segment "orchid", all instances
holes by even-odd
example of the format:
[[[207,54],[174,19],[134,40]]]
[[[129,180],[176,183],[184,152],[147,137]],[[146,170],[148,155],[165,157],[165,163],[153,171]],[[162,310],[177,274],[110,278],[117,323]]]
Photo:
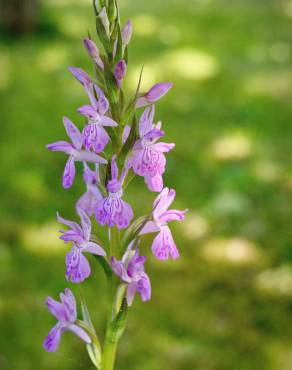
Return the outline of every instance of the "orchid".
[[[64,169],[62,183],[64,188],[68,188],[71,187],[75,177],[75,161],[89,162],[106,164],[107,162],[104,158],[94,153],[82,150],[82,136],[78,128],[66,117],[64,117],[63,121],[67,134],[71,140],[72,144],[64,141],[58,141],[47,145],[47,148],[51,151],[61,151],[69,155],[67,162]]]
[[[83,254],[85,252],[105,257],[106,253],[101,246],[94,242],[90,241],[91,231],[91,223],[90,219],[82,209],[77,210],[81,220],[81,226],[75,222],[64,219],[58,213],[57,217],[58,221],[71,228],[67,231],[61,230],[62,235],[59,237],[66,243],[73,242],[73,247],[67,255],[66,258],[66,276],[67,280],[71,280],[72,282],[77,283],[84,281],[91,273],[90,266],[87,259]]]
[[[95,110],[97,109],[90,105],[86,105],[79,108],[78,112],[88,118],[88,124],[84,128],[82,134],[83,143],[85,147],[88,152],[91,148],[97,153],[102,152],[108,143],[110,138],[107,132],[103,127],[116,127],[118,124],[110,118],[99,113]]]
[[[171,256],[174,260],[179,257],[179,253],[177,249],[176,245],[173,239],[172,234],[167,224],[172,221],[181,221],[184,219],[184,215],[186,211],[181,211],[173,209],[168,209],[174,200],[176,193],[174,189],[164,188],[160,194],[158,195],[153,204],[153,220],[147,222],[144,227],[141,231],[141,235],[144,234],[154,232],[158,232],[158,234],[155,238],[152,245],[152,252],[158,259],[163,260],[167,259]]]
[[[60,293],[60,298],[61,302],[56,301],[52,297],[48,297],[46,300],[47,307],[54,317],[55,316],[58,322],[51,330],[46,338],[44,342],[44,348],[49,352],[55,352],[58,347],[60,342],[61,336],[65,331],[70,331],[82,339],[86,343],[91,343],[91,340],[85,330],[76,324],[77,317],[76,306],[76,301],[74,295],[70,289],[65,289],[64,293]]]
[[[127,173],[127,168],[122,173],[120,180],[118,180],[118,168],[116,162],[116,158],[117,157],[113,156],[111,164],[111,180],[107,184],[108,195],[106,198],[99,201],[96,207],[95,213],[97,222],[104,226],[106,224],[110,227],[114,227],[115,224],[120,229],[127,228],[133,216],[133,212],[131,207],[129,204],[122,200],[123,191],[122,188],[123,181]]]
[[[93,62],[94,78],[80,67],[68,67],[71,73],[82,86],[88,99],[80,105],[77,111],[86,120],[80,129],[66,117],[62,120],[71,142],[59,141],[46,146],[51,151],[62,151],[69,156],[64,170],[62,184],[66,189],[72,186],[75,176],[75,162],[83,162],[83,181],[86,189],[73,207],[80,219],[80,223],[66,219],[57,214],[57,220],[65,226],[61,231],[60,239],[71,246],[65,257],[66,270],[65,277],[67,281],[80,284],[91,277],[91,272],[96,268],[93,262],[99,265],[105,273],[108,287],[108,299],[104,342],[101,346],[91,318],[85,297],[80,289],[80,302],[82,314],[82,321],[77,319],[75,296],[68,288],[61,295],[61,303],[50,297],[46,299],[46,303],[51,313],[57,318],[58,322],[49,333],[44,343],[45,350],[52,352],[57,350],[63,332],[70,331],[84,340],[90,359],[97,370],[113,370],[119,341],[126,327],[128,312],[133,304],[135,295],[139,293],[142,303],[151,299],[151,287],[150,278],[145,271],[147,256],[140,255],[141,241],[144,234],[157,233],[152,244],[152,253],[160,260],[179,258],[179,253],[168,225],[171,221],[184,219],[185,212],[169,208],[175,197],[176,191],[164,186],[163,175],[166,169],[166,154],[174,148],[175,144],[160,141],[164,136],[160,122],[154,123],[155,103],[171,89],[173,83],[165,82],[157,83],[145,93],[140,92],[141,77],[134,96],[125,92],[127,73],[129,66],[128,49],[132,36],[133,26],[130,20],[121,28],[119,10],[116,0],[93,0],[98,39],[98,44],[89,36],[83,40],[86,51]],[[161,193],[154,199],[153,207],[149,206],[146,215],[135,218],[132,205],[125,200],[131,181],[137,175],[142,177],[149,191]],[[146,107],[139,117],[138,110],[142,107]],[[92,261],[88,262],[87,255],[91,254]]]
[[[169,152],[175,145],[162,142],[156,142],[165,134],[161,129],[161,123],[154,124],[153,122],[155,109],[154,106],[145,109],[140,118],[139,125],[139,133],[140,139],[134,144],[132,155],[130,159],[130,163],[135,173],[141,176],[144,176],[145,182],[150,190],[157,192],[162,190],[163,186],[162,174],[163,174],[165,170],[166,160],[164,154],[165,152]]]
[[[114,257],[111,258],[111,264],[114,272],[123,282],[127,284],[126,295],[128,305],[131,306],[136,292],[139,293],[143,302],[148,301],[151,297],[151,287],[150,280],[148,276],[144,270],[144,265],[146,261],[146,257],[139,255],[138,248],[136,251],[130,250],[126,251],[121,261],[119,261]]]

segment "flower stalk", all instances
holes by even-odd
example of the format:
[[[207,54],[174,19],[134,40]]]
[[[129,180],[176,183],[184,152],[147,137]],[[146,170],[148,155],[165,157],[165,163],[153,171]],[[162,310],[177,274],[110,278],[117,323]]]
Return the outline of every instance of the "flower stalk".
[[[154,104],[170,90],[173,84],[166,82],[157,83],[146,92],[140,91],[143,67],[134,96],[124,91],[124,84],[129,67],[128,48],[131,40],[133,28],[131,21],[121,26],[117,0],[93,0],[96,22],[97,35],[101,49],[89,35],[82,41],[87,53],[93,64],[94,78],[78,67],[70,67],[69,71],[82,86],[89,100],[76,111],[85,118],[86,124],[81,127],[66,117],[63,118],[64,128],[71,142],[61,141],[46,145],[49,150],[65,153],[68,157],[64,170],[62,183],[64,189],[71,188],[76,176],[76,162],[82,162],[85,191],[76,202],[75,209],[79,218],[78,222],[69,220],[57,214],[57,220],[65,226],[61,231],[60,239],[71,246],[66,256],[66,280],[73,284],[83,284],[90,277],[92,268],[91,257],[95,258],[104,272],[107,280],[107,309],[104,342],[101,346],[95,330],[84,295],[80,294],[82,320],[78,318],[76,300],[72,291],[67,288],[60,296],[60,303],[49,296],[46,301],[49,310],[57,320],[57,324],[52,328],[44,342],[44,349],[52,353],[58,349],[63,331],[71,331],[85,343],[91,361],[98,370],[113,370],[115,362],[118,343],[126,327],[128,313],[138,293],[143,303],[151,298],[151,281],[145,270],[146,257],[140,254],[140,243],[144,234],[155,233],[151,249],[154,256],[161,261],[170,258],[175,259],[180,256],[168,225],[171,221],[183,221],[185,212],[169,208],[175,197],[175,190],[164,186],[163,175],[166,168],[166,154],[174,148],[174,144],[161,141],[164,136],[161,123],[154,120],[155,112]],[[144,216],[135,217],[132,207],[126,200],[131,181],[136,175],[143,178],[146,186],[150,191],[158,194]],[[92,226],[94,222],[107,229],[108,239],[107,243],[103,243],[98,235],[92,233]]]

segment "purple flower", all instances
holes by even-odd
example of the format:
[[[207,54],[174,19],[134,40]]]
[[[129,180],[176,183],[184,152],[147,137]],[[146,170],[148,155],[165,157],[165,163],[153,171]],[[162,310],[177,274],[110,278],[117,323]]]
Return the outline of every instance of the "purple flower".
[[[155,102],[165,95],[170,89],[173,85],[173,83],[167,82],[162,82],[154,85],[150,90],[137,100],[136,104],[136,108],[138,108],[143,107]]]
[[[175,145],[162,142],[158,143],[157,141],[164,135],[164,132],[160,130],[161,126],[161,123],[153,124],[154,112],[154,106],[152,106],[152,110],[150,107],[146,108],[140,118],[139,127],[139,133],[140,139],[135,143],[130,160],[130,164],[132,167],[134,172],[139,175],[144,177],[145,182],[150,190],[155,191],[161,191],[163,187],[162,175],[165,170],[166,160],[164,154],[165,152],[169,152]]]
[[[104,226],[106,224],[110,227],[114,227],[115,224],[120,229],[128,227],[133,216],[133,212],[131,207],[129,204],[122,200],[123,191],[122,190],[122,185],[128,169],[127,168],[123,170],[120,180],[118,180],[118,168],[116,162],[116,156],[113,155],[111,165],[111,180],[107,184],[108,196],[102,200],[98,202],[95,212],[97,222]]]
[[[64,141],[58,141],[49,145],[48,143],[47,148],[51,151],[60,151],[64,152],[69,155],[69,157],[65,166],[62,183],[64,188],[68,188],[71,187],[75,177],[75,161],[87,162],[100,163],[106,164],[108,162],[103,158],[94,153],[92,153],[82,150],[82,136],[78,128],[65,116],[63,119],[64,126],[68,136],[71,140],[72,144]]]
[[[85,38],[83,42],[84,42],[84,45],[89,55],[100,68],[101,69],[103,70],[104,68],[104,64],[100,56],[99,50],[98,49],[96,45],[91,39],[87,38]]]
[[[130,42],[132,35],[133,28],[131,20],[128,20],[124,27],[122,29],[122,39],[124,46],[127,46]]]
[[[87,190],[78,200],[76,205],[76,209],[81,208],[86,212],[88,216],[92,215],[97,204],[102,198],[102,196],[96,184],[99,182],[98,165],[96,165],[95,171],[92,171],[86,163],[84,165],[83,179],[86,185]]]
[[[50,297],[46,298],[46,303],[49,310],[56,318],[58,322],[51,330],[45,340],[43,344],[46,351],[51,352],[55,352],[58,348],[60,341],[61,335],[66,331],[70,331],[81,338],[85,342],[88,344],[91,343],[91,339],[85,331],[85,330],[80,327],[76,324],[77,317],[76,306],[76,301],[74,296],[70,289],[65,289],[64,293],[61,293],[60,296],[61,302],[59,302]]]
[[[127,65],[125,61],[123,60],[121,60],[116,64],[114,72],[114,76],[115,76],[118,88],[121,88],[122,82],[126,74],[127,69]]]
[[[121,280],[127,284],[126,296],[128,305],[131,306],[136,292],[139,293],[143,302],[150,300],[151,294],[151,287],[150,280],[144,269],[144,264],[147,258],[143,256],[139,256],[139,251],[128,250],[124,255],[121,261],[119,261],[114,257],[111,258],[111,262],[112,268],[114,272]]]
[[[87,151],[88,150],[93,149],[97,153],[102,152],[108,143],[110,138],[107,132],[103,127],[114,127],[118,125],[115,121],[101,113],[97,112],[97,109],[102,112],[104,112],[104,109],[97,108],[99,102],[96,102],[95,108],[91,105],[86,105],[78,109],[78,112],[88,118],[88,124],[84,128],[82,134],[83,143]]]
[[[60,237],[65,243],[69,242],[73,242],[73,247],[67,255],[66,258],[66,279],[71,281],[74,283],[78,283],[84,281],[91,273],[89,262],[83,254],[85,252],[101,256],[105,256],[106,254],[102,247],[95,243],[90,241],[91,229],[91,223],[90,219],[82,208],[77,210],[81,220],[81,226],[75,222],[67,220],[57,215],[57,220],[70,228],[68,231],[61,230],[62,235]]]
[[[170,210],[168,209],[175,197],[176,193],[174,189],[164,188],[162,192],[158,195],[153,204],[153,220],[146,223],[140,234],[143,234],[155,232],[159,232],[157,236],[154,239],[152,245],[152,251],[155,256],[161,260],[165,260],[171,257],[175,259],[179,257],[179,253],[176,246],[174,241],[170,230],[168,226],[168,222],[176,220],[181,221],[184,219],[184,213],[187,211],[181,211],[172,209]]]

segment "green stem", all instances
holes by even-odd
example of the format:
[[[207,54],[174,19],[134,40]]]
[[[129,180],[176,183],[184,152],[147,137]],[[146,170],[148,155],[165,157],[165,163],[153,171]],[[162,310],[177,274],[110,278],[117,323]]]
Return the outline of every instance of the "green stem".
[[[102,365],[101,370],[113,370],[116,356],[116,353],[118,341],[117,340],[113,340],[111,333],[108,333],[105,342],[102,360]]]
[[[117,348],[118,340],[116,333],[113,329],[112,325],[114,318],[116,314],[116,282],[112,273],[111,275],[107,275],[108,285],[108,296],[107,319],[107,324],[105,341],[103,349],[102,361],[101,370],[113,370],[116,356],[116,352]],[[118,246],[119,240],[119,234],[117,228],[109,229],[109,251],[111,256],[115,255]]]

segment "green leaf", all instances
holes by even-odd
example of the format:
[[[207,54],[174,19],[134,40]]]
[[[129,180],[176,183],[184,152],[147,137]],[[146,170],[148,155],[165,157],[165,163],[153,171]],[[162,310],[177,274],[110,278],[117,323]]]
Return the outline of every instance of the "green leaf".
[[[106,52],[110,58],[111,60],[111,44],[109,39],[107,35],[103,24],[99,16],[96,16],[96,28],[97,34],[100,40],[100,41],[104,48]]]
[[[85,299],[85,297],[80,292],[80,298],[82,315],[83,321],[78,321],[78,325],[85,329],[92,341],[91,343],[86,345],[89,356],[92,362],[97,369],[100,369],[101,363],[101,347],[94,327],[89,313]]]
[[[114,57],[114,62],[115,64],[119,62],[123,57],[123,47],[122,36],[120,26],[121,25],[117,24],[117,46],[115,58]]]
[[[143,72],[144,66],[142,66],[140,73],[138,82],[137,86],[136,91],[133,98],[129,103],[123,115],[124,117],[123,121],[126,122],[128,122],[127,121],[135,111],[135,107],[137,99],[138,98],[141,84]]]
[[[125,329],[127,320],[128,307],[127,302],[125,297],[124,297],[119,311],[115,317],[111,324],[109,334],[110,332],[110,339],[114,342],[118,341],[121,337]]]
[[[94,257],[99,263],[103,269],[105,273],[105,274],[108,278],[112,278],[112,271],[111,267],[108,262],[104,257],[96,255],[94,255]]]
[[[118,13],[117,12],[116,4],[114,0],[109,0],[108,11],[107,10],[109,20],[112,24],[116,18]]]
[[[122,252],[124,252],[128,246],[130,242],[136,238],[138,238],[137,237],[142,229],[145,225],[151,218],[151,215],[146,215],[148,216],[142,216],[140,217],[132,223],[125,233],[122,239],[121,244],[122,248]]]
[[[120,155],[123,159],[124,159],[131,150],[133,148],[134,144],[138,138],[137,125],[137,123],[136,116],[134,115],[132,123],[130,132],[128,137],[122,148]]]

